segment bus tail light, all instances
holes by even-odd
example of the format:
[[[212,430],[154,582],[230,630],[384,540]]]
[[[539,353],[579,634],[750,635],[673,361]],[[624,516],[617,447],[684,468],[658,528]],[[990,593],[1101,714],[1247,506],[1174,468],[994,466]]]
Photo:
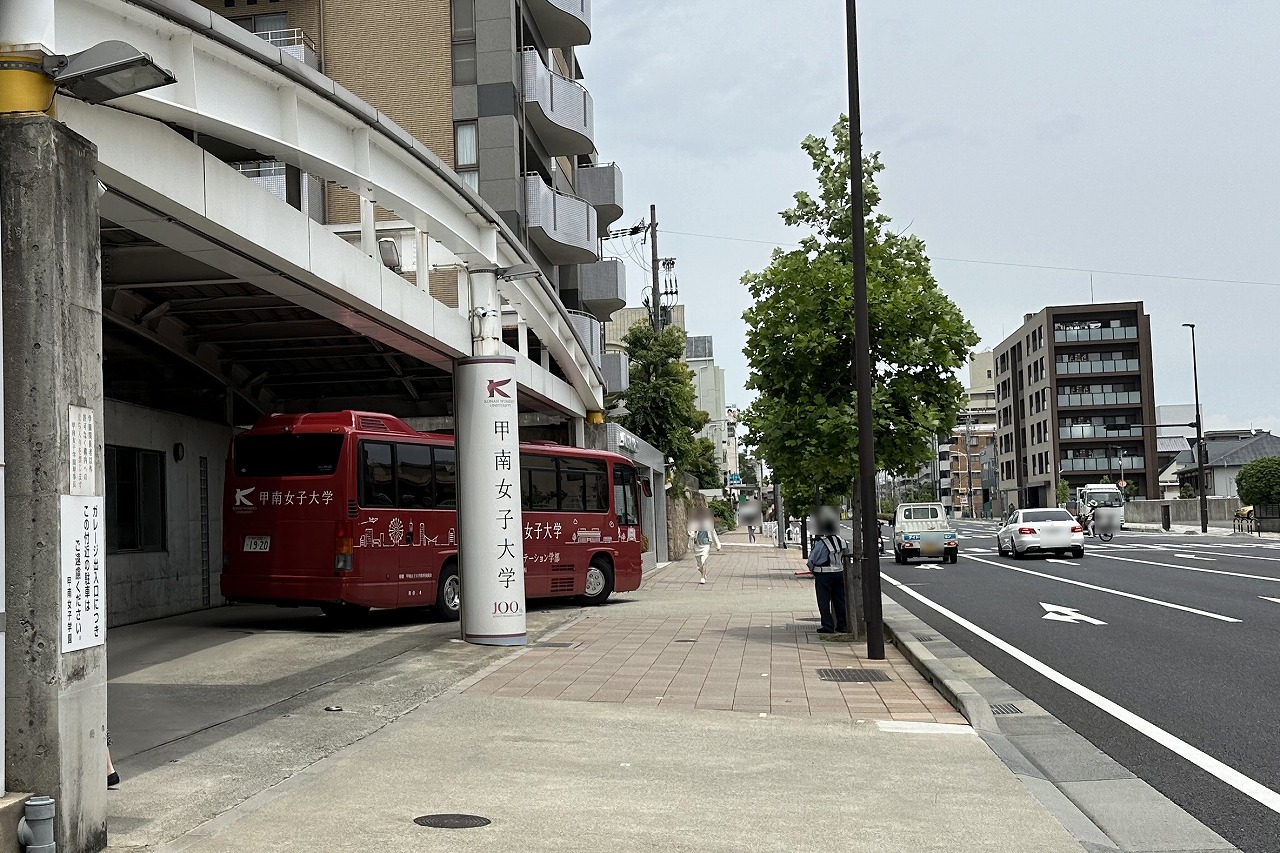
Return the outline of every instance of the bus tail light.
[[[354,549],[352,524],[349,520],[337,523],[335,543],[335,561],[334,566],[336,572],[350,572],[353,568],[353,553]]]

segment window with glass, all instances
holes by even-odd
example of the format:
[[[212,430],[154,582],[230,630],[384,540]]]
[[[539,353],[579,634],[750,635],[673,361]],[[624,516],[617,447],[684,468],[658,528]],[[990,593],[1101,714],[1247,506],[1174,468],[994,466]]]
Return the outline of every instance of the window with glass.
[[[259,35],[288,29],[287,15],[283,13],[272,13],[233,18],[231,22],[251,32]]]
[[[397,503],[393,447],[390,443],[372,442],[360,442],[360,504],[366,507],[396,507]]]
[[[464,182],[474,190],[479,190],[478,139],[478,127],[476,122],[460,122],[455,125],[455,169]]]
[[[434,503],[433,488],[432,449],[429,445],[399,444],[396,448],[397,496],[397,505],[402,508],[411,509],[423,509],[432,507]]]
[[[432,447],[434,500],[434,507],[450,509],[457,507],[457,478],[456,455],[454,447]]]
[[[559,507],[559,498],[556,467],[556,460],[551,457],[522,453],[520,462],[522,506],[523,510],[542,511],[556,511]]]
[[[165,457],[163,452],[135,448],[107,445],[105,449],[106,515],[106,553],[149,552],[165,551],[166,543]]]
[[[477,81],[475,6],[474,0],[451,0],[452,51],[451,52],[453,85],[474,85]]]
[[[614,465],[614,503],[617,522],[621,526],[632,526],[640,524],[639,509],[637,491],[637,478],[635,469],[625,465]]]

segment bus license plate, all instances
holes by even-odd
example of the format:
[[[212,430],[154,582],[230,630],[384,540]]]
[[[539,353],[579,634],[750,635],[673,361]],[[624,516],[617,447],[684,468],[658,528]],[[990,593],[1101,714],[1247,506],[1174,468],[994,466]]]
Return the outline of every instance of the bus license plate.
[[[246,536],[244,540],[244,552],[268,552],[270,548],[271,536]]]

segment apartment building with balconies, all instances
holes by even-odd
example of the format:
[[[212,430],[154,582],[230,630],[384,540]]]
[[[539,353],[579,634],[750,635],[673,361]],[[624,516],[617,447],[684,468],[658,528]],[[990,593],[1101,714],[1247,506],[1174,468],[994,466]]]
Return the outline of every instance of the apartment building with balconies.
[[[996,509],[1056,506],[1056,483],[1062,478],[1072,487],[1107,480],[1117,484],[1124,480],[1134,498],[1158,494],[1157,430],[1145,427],[1156,423],[1150,321],[1141,301],[1087,305],[1053,306],[1025,316],[1023,325],[995,348],[996,433],[999,492]]]
[[[492,208],[530,250],[568,308],[601,323],[626,304],[624,263],[603,255],[600,238],[622,214],[622,176],[617,164],[600,161],[595,147],[594,104],[575,51],[592,40],[591,0],[198,0],[203,5],[316,68],[364,100],[442,158]],[[398,272],[415,280],[429,270],[432,295],[456,306],[458,279],[429,256],[430,242],[415,241],[413,227],[336,183],[318,183],[296,169],[247,152],[241,170],[352,241],[392,240]]]

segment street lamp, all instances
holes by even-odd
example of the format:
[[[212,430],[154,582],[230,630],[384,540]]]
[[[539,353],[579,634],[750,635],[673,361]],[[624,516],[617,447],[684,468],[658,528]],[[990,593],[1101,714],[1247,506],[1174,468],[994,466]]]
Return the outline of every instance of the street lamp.
[[[1196,453],[1200,516],[1202,533],[1208,533],[1208,510],[1206,488],[1205,458],[1206,454],[1203,432],[1203,414],[1201,408],[1198,387],[1198,369],[1195,334],[1196,323],[1184,323],[1183,326],[1191,329],[1191,336],[1193,363],[1193,376],[1196,416],[1195,420],[1197,441],[1197,449]]]

